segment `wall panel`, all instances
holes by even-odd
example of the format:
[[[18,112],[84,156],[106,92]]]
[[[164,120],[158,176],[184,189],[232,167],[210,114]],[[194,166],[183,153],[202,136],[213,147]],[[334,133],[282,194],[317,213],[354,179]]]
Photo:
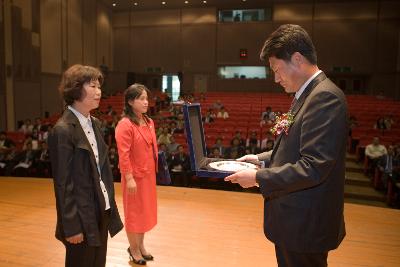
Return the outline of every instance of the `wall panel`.
[[[83,16],[82,7],[82,2],[79,0],[68,0],[67,15],[67,51],[68,59],[67,57],[68,66],[75,64],[82,64],[83,60],[83,56],[82,23],[82,14]]]
[[[376,28],[376,23],[372,21],[365,21],[361,22],[357,21],[331,21],[321,22],[323,21],[314,24],[314,35],[313,37],[316,48],[318,52],[318,59],[320,67],[326,71],[331,71],[333,66],[350,66],[355,73],[371,73],[374,68],[374,59]]]
[[[40,50],[41,58],[41,71],[47,73],[61,73],[62,67],[62,46],[61,5],[59,1],[47,0],[42,0],[40,7],[40,22],[41,42]]]
[[[216,26],[211,24],[212,25],[195,25],[186,25],[182,26],[182,50],[183,70],[187,72],[204,72],[208,73],[210,72],[215,73],[216,69]]]
[[[112,59],[112,51],[111,42],[112,38],[111,31],[112,33],[111,15],[107,9],[101,4],[98,5],[97,20],[97,42],[96,40],[97,48],[97,65],[106,64],[104,65],[110,66]]]
[[[97,17],[96,10],[96,0],[86,0],[82,1],[83,7],[82,17],[83,16],[82,22],[83,24],[83,62],[85,65],[89,65],[96,66],[96,35],[97,34],[96,27],[96,21]]]
[[[182,9],[181,18],[182,16],[182,23],[185,24],[203,24],[205,23],[212,24],[216,23],[216,18],[217,10],[214,8],[200,8],[196,9],[190,8],[186,8],[188,9]]]
[[[274,6],[273,15],[273,21],[284,21],[288,20],[292,21],[296,21],[311,20],[312,18],[312,12],[313,6],[309,4],[298,4],[288,3],[286,4],[277,4]]]
[[[155,27],[131,27],[130,40],[128,47],[131,53],[129,71],[140,72],[145,72],[147,67],[162,67],[164,72],[176,72],[182,70],[181,45],[181,41],[180,26],[159,26]]]

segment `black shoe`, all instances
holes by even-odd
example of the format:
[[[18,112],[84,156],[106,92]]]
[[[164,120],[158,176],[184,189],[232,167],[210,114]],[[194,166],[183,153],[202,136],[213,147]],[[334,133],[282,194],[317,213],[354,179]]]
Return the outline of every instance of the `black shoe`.
[[[154,257],[150,254],[146,255],[142,254],[142,257],[147,261],[153,261],[154,259]]]
[[[131,253],[129,246],[127,250],[127,251],[129,254],[130,261],[131,261],[136,264],[139,265],[146,265],[146,261],[143,259],[136,260]]]

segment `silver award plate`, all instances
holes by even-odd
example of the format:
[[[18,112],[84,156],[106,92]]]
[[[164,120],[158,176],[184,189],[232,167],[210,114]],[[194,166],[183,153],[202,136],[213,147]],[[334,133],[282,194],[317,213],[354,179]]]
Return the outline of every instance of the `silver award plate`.
[[[257,166],[254,164],[246,162],[232,161],[216,161],[218,162],[213,162],[209,164],[210,167],[217,170],[223,171],[236,172],[241,171],[247,169],[257,169]]]

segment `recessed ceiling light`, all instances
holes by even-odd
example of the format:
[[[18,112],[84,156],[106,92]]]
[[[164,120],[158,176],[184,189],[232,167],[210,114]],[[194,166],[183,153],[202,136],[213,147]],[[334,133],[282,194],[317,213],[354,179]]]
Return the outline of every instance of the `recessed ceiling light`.
[[[187,4],[190,2],[188,1],[183,2],[186,4]]]
[[[112,6],[115,7],[116,5],[116,3],[113,3]]]
[[[136,2],[134,2],[134,5],[137,6],[139,4]]]
[[[167,3],[164,1],[163,0],[162,5],[165,5]]]
[[[246,2],[248,0],[243,0],[241,1]]]
[[[206,4],[207,2],[208,1],[204,0],[203,3]]]

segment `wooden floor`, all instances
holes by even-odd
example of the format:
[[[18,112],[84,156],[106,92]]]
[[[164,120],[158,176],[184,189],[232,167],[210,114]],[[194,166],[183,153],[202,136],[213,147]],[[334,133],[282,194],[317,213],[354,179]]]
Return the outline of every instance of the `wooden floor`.
[[[200,267],[207,266],[214,267],[277,266],[275,261],[274,246],[264,237],[262,228],[263,204],[262,197],[256,194],[184,188],[158,187],[159,222],[155,229],[146,235],[147,248],[155,257],[155,262],[149,262],[147,266],[154,267]],[[0,267],[26,266],[45,267],[63,266],[64,258],[64,246],[54,238],[55,216],[55,203],[51,179],[12,178],[0,177]],[[329,266],[400,266],[400,210],[350,204],[345,204],[345,215],[347,235],[341,246],[329,254]],[[130,266],[126,250],[128,245],[125,233],[121,232],[114,238],[109,240],[107,266]],[[116,184],[117,202],[123,217],[120,184]]]

